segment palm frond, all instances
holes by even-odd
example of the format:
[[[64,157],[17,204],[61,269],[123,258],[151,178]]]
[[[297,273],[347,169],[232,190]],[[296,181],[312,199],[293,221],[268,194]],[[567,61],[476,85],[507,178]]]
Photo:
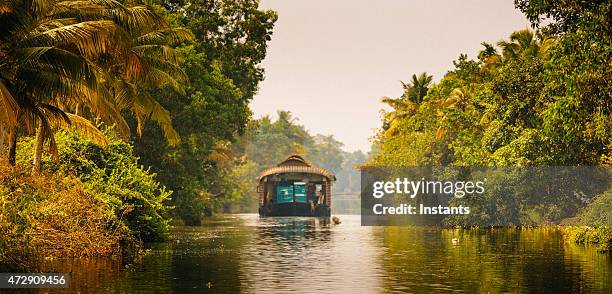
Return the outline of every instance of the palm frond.
[[[172,120],[169,111],[167,110],[144,90],[138,95],[138,99],[134,104],[134,113],[137,118],[138,124],[137,134],[142,135],[145,121],[149,119],[158,123],[163,132],[166,139],[170,145],[177,145],[180,141],[180,137],[177,131],[172,127]]]
[[[144,34],[136,38],[137,43],[141,45],[168,45],[173,46],[178,45],[185,42],[193,41],[195,37],[192,32],[188,29],[181,27],[176,28],[170,28],[152,31]]]
[[[140,45],[132,47],[132,51],[136,52],[138,55],[142,56],[146,55],[153,56],[158,56],[171,61],[178,61],[179,57],[176,50],[172,47],[167,45],[148,44],[144,45]]]
[[[210,155],[209,153],[208,159],[216,162],[219,164],[224,165],[228,165],[235,156],[234,153],[226,142],[216,142],[212,149]]]
[[[185,92],[181,84],[172,76],[168,72],[155,68],[150,68],[146,77],[145,84],[153,88],[162,88],[168,86],[170,87],[178,93],[184,96]]]
[[[54,46],[66,44],[75,44],[83,52],[88,52],[94,50],[103,51],[104,48],[95,48],[96,45],[100,46],[103,42],[92,42],[92,40],[100,38],[106,34],[106,32],[111,32],[115,30],[116,26],[114,22],[110,20],[95,20],[91,21],[87,21],[61,26],[52,29],[44,30],[38,32],[34,31],[31,35],[24,38],[24,44],[30,44],[36,46]]]
[[[106,137],[95,125],[85,118],[78,115],[74,114],[67,113],[70,123],[69,125],[64,124],[59,127],[70,127],[78,131],[79,133],[84,135],[89,138],[95,143],[101,146],[108,146],[108,141]]]
[[[12,7],[8,2],[2,1],[0,3],[0,15],[6,14],[10,13],[14,11]]]
[[[6,86],[2,80],[0,80],[0,105],[2,106],[0,109],[0,123],[3,123],[9,126],[13,126],[17,125],[17,119],[19,111],[19,105],[17,101]]]

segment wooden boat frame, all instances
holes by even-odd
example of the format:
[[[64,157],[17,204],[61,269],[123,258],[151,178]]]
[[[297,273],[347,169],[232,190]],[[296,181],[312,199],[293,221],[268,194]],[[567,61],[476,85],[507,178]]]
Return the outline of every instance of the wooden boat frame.
[[[336,180],[334,174],[323,168],[314,166],[299,155],[291,155],[285,160],[273,167],[264,170],[258,177],[259,183],[257,189],[259,196],[259,214],[262,216],[308,216],[329,217],[331,213],[332,182]],[[292,193],[293,201],[281,203],[277,202],[277,190],[280,185],[289,185],[294,188],[296,184],[306,186],[306,202],[296,201],[297,198]]]

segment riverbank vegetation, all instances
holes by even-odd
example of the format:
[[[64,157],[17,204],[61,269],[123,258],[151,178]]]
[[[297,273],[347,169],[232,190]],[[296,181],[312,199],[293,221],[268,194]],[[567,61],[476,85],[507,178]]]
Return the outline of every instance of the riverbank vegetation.
[[[610,252],[612,249],[612,227],[608,225],[609,226],[593,227],[588,226],[576,227],[564,227],[563,232],[569,241],[577,244],[586,245],[591,245],[596,246],[599,251],[604,252]]]
[[[120,254],[122,248],[138,248],[141,242],[166,240],[169,232],[168,201],[170,193],[156,181],[155,176],[139,165],[128,144],[117,138],[109,138],[107,146],[102,147],[74,131],[61,131],[55,135],[59,157],[58,161],[46,155],[42,159],[43,173],[31,174],[30,156],[35,144],[35,138],[25,138],[19,143],[17,158],[18,165],[14,167],[3,165],[0,189],[3,204],[0,208],[0,225],[3,235],[1,247],[0,265],[8,266],[12,265],[27,266],[36,265],[35,261],[48,257],[77,257]]]
[[[6,159],[1,160],[0,199],[0,268],[30,268],[41,258],[111,255],[142,242],[163,240],[167,237],[171,216],[182,218],[192,210],[204,211],[203,199],[217,179],[223,179],[228,171],[212,156],[244,128],[250,117],[248,104],[264,75],[259,64],[263,59],[276,17],[275,12],[258,10],[258,1],[183,1],[179,3],[127,1],[11,0],[0,2],[0,148]]]
[[[515,4],[533,24],[535,30],[526,29],[511,33],[509,37],[494,44],[482,43],[483,48],[474,60],[462,53],[454,63],[454,68],[436,82],[427,73],[415,74],[409,82],[401,83],[404,91],[402,97],[381,99],[393,110],[384,112],[382,128],[374,138],[374,157],[366,164],[372,166],[610,166],[612,162],[612,32],[612,4],[608,1],[567,1],[561,2],[516,0]],[[482,198],[457,200],[455,204],[468,204],[479,209],[485,223],[497,222],[501,225],[547,225],[557,223],[598,226],[611,226],[610,191],[599,190],[599,196],[577,201],[574,196],[560,195],[534,195],[529,198],[506,197],[509,187],[502,187],[505,180],[517,175],[499,176],[498,192]],[[587,243],[611,232],[607,229],[587,230],[585,234],[574,235],[577,242]],[[479,225],[464,218],[449,218],[445,221],[450,225]]]
[[[298,153],[336,173],[339,179],[336,191],[358,192],[359,179],[354,167],[367,159],[364,153],[341,151],[342,144],[331,136],[312,135],[288,112],[280,111],[277,120],[266,117],[252,121],[249,105],[264,77],[263,62],[277,16],[274,11],[259,9],[259,0],[182,0],[177,2],[105,0],[9,0],[0,2],[0,149],[5,158],[0,163],[0,267],[30,267],[33,261],[44,257],[113,255],[134,244],[167,239],[171,217],[196,226],[203,216],[218,211],[255,211],[254,180],[261,169],[275,164],[290,154]],[[437,165],[501,166],[506,165],[608,165],[612,163],[611,73],[612,38],[609,1],[567,1],[563,3],[516,1],[517,5],[538,29],[517,31],[496,46],[486,43],[475,61],[462,54],[451,71],[435,84],[428,74],[413,75],[411,82],[403,83],[404,95],[382,100],[394,109],[384,114],[383,126],[374,140],[374,156],[367,164],[404,166]],[[576,224],[610,225],[610,193],[606,192],[579,210]],[[538,219],[555,221],[575,215],[560,215],[552,208],[539,210]],[[539,29],[541,16],[550,16],[552,21]],[[577,240],[595,240],[589,235]]]

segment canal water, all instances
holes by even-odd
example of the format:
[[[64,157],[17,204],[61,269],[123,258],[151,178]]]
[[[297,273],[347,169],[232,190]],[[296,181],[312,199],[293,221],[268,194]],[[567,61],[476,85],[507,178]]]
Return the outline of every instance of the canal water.
[[[361,227],[359,216],[340,216],[342,223],[336,226],[326,219],[312,218],[260,218],[256,215],[226,215],[207,220],[203,226],[174,228],[175,241],[151,245],[149,252],[138,261],[127,265],[116,259],[97,259],[66,261],[56,265],[56,269],[72,272],[72,290],[87,292],[100,291],[121,293],[146,292],[169,293],[235,293],[239,292],[256,293],[377,293],[410,292],[424,293],[454,291],[490,293],[509,292],[540,292],[563,293],[567,292],[612,293],[612,260],[609,254],[598,253],[595,249],[565,243],[557,229],[542,229],[444,230],[428,228],[394,227]],[[453,238],[460,240],[453,246]]]

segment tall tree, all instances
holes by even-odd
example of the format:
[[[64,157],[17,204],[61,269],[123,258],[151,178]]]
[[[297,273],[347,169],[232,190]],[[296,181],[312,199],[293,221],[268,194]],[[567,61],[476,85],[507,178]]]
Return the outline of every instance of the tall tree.
[[[400,98],[395,98],[383,97],[381,101],[392,107],[392,111],[384,113],[384,122],[383,129],[386,136],[390,136],[396,133],[399,125],[402,120],[413,115],[418,109],[419,105],[427,94],[432,82],[433,77],[424,72],[418,75],[413,74],[410,82],[407,83],[400,81],[404,90],[404,92]]]
[[[404,93],[401,98],[405,98],[413,102],[418,104],[422,102],[427,93],[432,82],[433,77],[429,75],[425,72],[418,75],[413,74],[409,83],[401,82],[404,90]]]
[[[183,96],[164,90],[151,93],[163,106],[173,114],[173,125],[183,140],[177,145],[159,144],[164,132],[157,126],[145,127],[142,138],[135,138],[135,149],[143,164],[150,166],[160,177],[164,184],[174,191],[173,201],[177,208],[175,212],[188,223],[197,224],[202,213],[213,209],[210,199],[221,199],[229,195],[212,191],[223,191],[218,187],[228,180],[224,177],[231,174],[224,165],[210,158],[211,154],[219,144],[223,145],[245,131],[251,116],[249,103],[256,91],[258,83],[263,79],[263,70],[260,65],[267,52],[267,43],[271,38],[276,12],[259,9],[259,0],[186,0],[171,2],[158,2],[169,11],[174,24],[186,27],[192,31],[195,37],[194,45],[184,46],[179,49],[185,59],[184,67],[190,82]],[[161,97],[168,97],[171,99],[157,99]]]
[[[15,164],[15,152],[18,130],[20,125],[31,131],[37,124],[41,140],[49,138],[52,149],[54,145],[51,135],[52,131],[50,120],[54,119],[70,121],[67,115],[57,105],[59,103],[83,94],[85,89],[95,89],[97,81],[94,67],[85,56],[85,52],[102,51],[108,36],[107,32],[112,32],[115,28],[114,22],[108,19],[82,20],[71,16],[78,13],[85,13],[61,4],[66,2],[17,0],[4,3],[4,12],[0,14],[0,85],[2,100],[5,107],[0,118],[9,130],[9,145],[8,156],[10,164]]]
[[[543,57],[542,55],[547,53],[553,42],[553,39],[542,34],[531,30],[526,29],[513,32],[510,36],[509,41],[502,40],[496,44],[501,48],[503,60],[515,59],[521,57],[529,57],[534,58],[539,57]],[[485,50],[491,50],[485,46]]]

